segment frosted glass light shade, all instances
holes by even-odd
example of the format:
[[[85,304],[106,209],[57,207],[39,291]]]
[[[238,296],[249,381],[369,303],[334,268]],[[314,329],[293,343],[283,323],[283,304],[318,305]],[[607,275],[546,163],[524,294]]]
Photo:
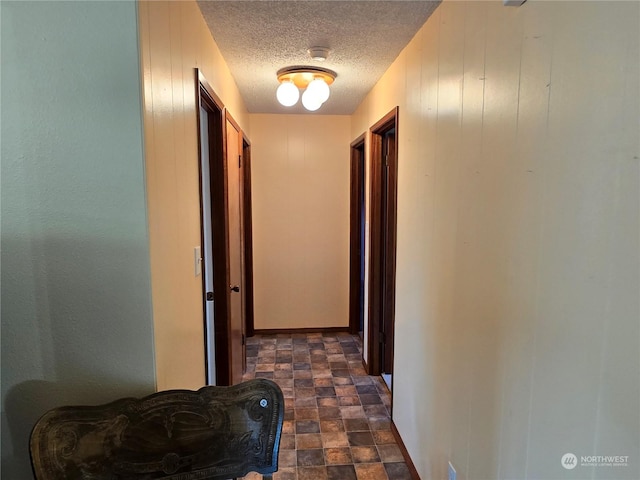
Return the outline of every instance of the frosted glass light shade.
[[[308,89],[302,94],[302,103],[305,108],[310,111],[314,111],[319,109],[322,103],[318,97],[314,93]]]
[[[291,82],[286,81],[281,83],[276,92],[276,95],[278,102],[284,106],[288,107],[292,106],[296,104],[300,96],[298,88]]]
[[[327,101],[330,95],[330,91],[329,87],[325,81],[321,78],[317,78],[310,82],[307,88],[307,91],[311,91],[313,96],[319,100],[321,104]]]
[[[285,106],[294,106],[302,93],[303,107],[310,111],[314,111],[320,108],[328,99],[330,95],[330,91],[329,87],[333,84],[337,76],[337,73],[328,69],[315,66],[293,66],[280,69],[277,73],[277,78],[281,85],[277,88],[277,97],[279,102]],[[294,86],[299,91],[294,90]]]

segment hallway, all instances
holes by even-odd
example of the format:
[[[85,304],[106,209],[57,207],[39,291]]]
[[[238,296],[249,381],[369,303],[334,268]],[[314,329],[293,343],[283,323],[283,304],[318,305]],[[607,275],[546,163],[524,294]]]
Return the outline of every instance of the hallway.
[[[260,377],[272,379],[281,386],[285,399],[285,418],[279,456],[279,471],[274,476],[275,480],[407,480],[412,478],[390,429],[390,394],[381,378],[366,375],[361,359],[361,342],[359,337],[341,333],[336,335],[316,334],[287,334],[257,336],[247,339],[247,370],[244,380]],[[244,478],[248,480],[261,479],[260,475],[252,474]]]

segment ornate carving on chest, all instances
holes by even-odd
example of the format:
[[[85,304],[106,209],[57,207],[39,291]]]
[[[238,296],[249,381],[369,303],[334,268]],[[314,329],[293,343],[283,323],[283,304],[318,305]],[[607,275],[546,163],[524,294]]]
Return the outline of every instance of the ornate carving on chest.
[[[224,478],[243,475],[248,472],[271,473],[277,469],[277,456],[283,416],[283,404],[282,393],[274,383],[262,378],[231,387],[205,387],[196,392],[182,390],[161,392],[142,399],[124,399],[99,407],[64,407],[52,410],[41,418],[34,429],[31,445],[33,465],[38,479],[185,479]]]

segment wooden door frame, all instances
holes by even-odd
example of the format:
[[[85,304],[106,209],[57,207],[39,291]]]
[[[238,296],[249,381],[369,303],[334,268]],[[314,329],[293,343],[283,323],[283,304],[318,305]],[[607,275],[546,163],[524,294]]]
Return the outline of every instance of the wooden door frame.
[[[395,107],[370,128],[370,226],[369,292],[368,313],[368,354],[367,363],[370,375],[381,375],[383,362],[379,354],[380,332],[378,327],[385,318],[389,318],[392,325],[390,343],[392,350],[391,356],[393,360],[393,335],[395,328],[395,287],[396,265],[397,209],[397,178],[398,156],[398,141],[395,142],[395,165],[391,166],[390,173],[394,177],[389,198],[389,226],[386,249],[388,254],[384,260],[388,289],[381,293],[382,281],[379,261],[382,253],[381,224],[382,143],[384,134],[395,127],[396,141],[398,136],[398,124],[399,108]],[[381,304],[385,306],[383,313]],[[382,302],[382,295],[386,297]]]
[[[365,139],[365,132],[350,144],[350,166],[351,170],[350,181],[351,186],[350,195],[350,286],[349,309],[349,333],[354,334],[360,333],[360,321],[364,306],[364,293],[361,288],[363,277],[362,267],[365,253],[362,240],[365,235],[363,217],[365,213],[365,164],[366,160]]]
[[[197,125],[198,145],[201,146],[200,123],[200,105],[204,106],[209,113],[209,150],[208,154],[211,197],[211,220],[213,244],[214,322],[214,332],[216,385],[230,385],[231,379],[230,344],[230,320],[229,316],[230,298],[229,291],[228,224],[225,131],[224,112],[226,108],[197,67],[195,71],[196,81]],[[202,277],[203,291],[203,308],[204,328],[207,329],[206,320],[206,299],[205,278],[203,273]],[[199,171],[200,185],[202,185],[202,153],[199,146]],[[203,215],[202,194],[200,191],[200,206],[201,220]],[[204,245],[203,225],[201,225],[201,244]],[[205,337],[205,352],[209,347],[206,343],[207,334]]]

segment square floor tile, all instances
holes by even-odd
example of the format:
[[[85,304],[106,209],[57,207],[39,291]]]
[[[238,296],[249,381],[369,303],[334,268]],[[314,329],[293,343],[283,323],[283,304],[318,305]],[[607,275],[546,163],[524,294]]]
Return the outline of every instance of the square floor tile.
[[[313,379],[313,386],[318,387],[333,387],[333,380],[330,378],[315,378],[317,379]]]
[[[393,434],[390,430],[377,430],[372,432],[375,443],[379,445],[384,444],[395,444],[396,442],[395,438]]]
[[[353,381],[351,377],[334,377],[333,379],[333,383],[337,386],[341,386],[352,385]]]
[[[315,389],[317,398],[318,397],[327,397],[336,396],[336,392],[333,386],[329,387],[316,387]]]
[[[296,447],[298,450],[307,449],[315,449],[322,448],[322,439],[320,433],[314,433],[310,434],[300,434],[296,435]]]
[[[333,419],[340,418],[341,416],[341,411],[339,407],[323,407],[318,409],[319,413],[319,418],[322,419]]]
[[[374,445],[375,443],[373,438],[371,432],[367,431],[362,431],[358,432],[348,432],[347,434],[349,441],[350,446],[357,446]]]
[[[367,394],[378,394],[378,391],[375,385],[356,385],[356,389],[359,395]]]
[[[310,449],[308,450],[297,450],[297,464],[300,468],[300,466],[313,466],[324,465],[324,456],[323,449]]]
[[[295,420],[295,434],[310,433],[320,433],[319,422],[314,420]]]
[[[332,419],[330,420],[320,420],[320,429],[322,433],[339,432],[345,432],[345,427],[342,419]]]
[[[369,418],[369,422],[371,430],[389,430],[390,428],[390,421],[388,417],[378,417],[374,418]]]
[[[363,394],[359,395],[362,405],[382,405],[382,401],[379,394]]]
[[[365,412],[362,406],[343,406],[339,409],[343,418],[366,418]]]
[[[326,465],[341,465],[352,464],[353,462],[351,451],[349,447],[335,447],[333,448],[327,448],[324,450],[325,460]]]
[[[329,362],[329,364],[332,370],[339,369],[347,369],[348,367],[348,365],[346,361],[341,361],[343,362]]]
[[[349,447],[349,441],[346,432],[329,432],[327,433],[322,433],[322,442],[324,448],[341,447]]]
[[[295,435],[293,434],[283,434],[281,435],[280,446],[280,450],[287,450],[292,449],[292,450],[296,448],[295,443]]]
[[[294,402],[294,406],[296,409],[299,408],[315,408],[318,406],[317,403],[317,399],[314,395],[314,397],[301,397],[295,398]]]
[[[317,466],[315,467],[298,467],[297,472],[298,480],[328,480],[326,467],[322,466]]]
[[[385,417],[389,415],[387,410],[385,406],[381,404],[382,405],[364,405],[363,407],[366,417]]]
[[[354,396],[358,394],[358,393],[355,386],[353,385],[346,385],[342,386],[336,386],[335,389],[336,395],[341,396]]]
[[[293,379],[275,379],[274,381],[282,388],[292,388],[293,386]]]
[[[316,396],[315,388],[311,387],[310,388],[302,387],[296,387],[294,391],[295,395],[295,398],[311,398],[311,397],[315,398]]]
[[[353,376],[353,382],[356,386],[361,385],[369,385],[373,384],[373,381],[371,376]]]
[[[358,446],[356,447],[351,447],[351,451],[354,463],[369,463],[380,462],[380,458],[377,449],[373,446]]]
[[[296,466],[297,464],[297,455],[295,450],[280,450],[278,457],[278,464],[283,467]]]
[[[386,471],[382,463],[372,463],[370,464],[356,464],[355,467],[358,480],[388,480],[388,475],[387,477]]]
[[[339,405],[338,398],[340,397],[317,397],[317,403],[318,407],[335,407]]]
[[[361,404],[360,398],[357,394],[353,396],[346,396],[336,397],[338,398],[338,402],[340,406],[356,406]]]
[[[355,469],[353,465],[342,465],[338,466],[327,466],[328,480],[357,480]]]
[[[346,418],[343,420],[345,427],[346,431],[369,431],[370,429],[369,423],[366,418]]]
[[[282,429],[282,433],[285,434],[291,434],[295,433],[295,425],[293,420],[284,420]]]
[[[287,387],[281,387],[281,388],[283,395],[284,398],[293,398],[294,394],[293,393],[293,388]]]
[[[319,420],[318,409],[316,408],[299,408],[295,410],[295,420]]]
[[[381,461],[385,463],[394,462],[403,462],[404,458],[399,447],[395,444],[389,444],[385,445],[378,445],[378,450]]]
[[[403,463],[385,463],[384,466],[388,476],[388,480],[413,480],[409,469],[406,464],[407,463],[401,462]]]
[[[298,378],[294,380],[294,387],[297,388],[310,388],[314,387],[314,384],[313,379],[309,378],[310,379],[302,379]]]

